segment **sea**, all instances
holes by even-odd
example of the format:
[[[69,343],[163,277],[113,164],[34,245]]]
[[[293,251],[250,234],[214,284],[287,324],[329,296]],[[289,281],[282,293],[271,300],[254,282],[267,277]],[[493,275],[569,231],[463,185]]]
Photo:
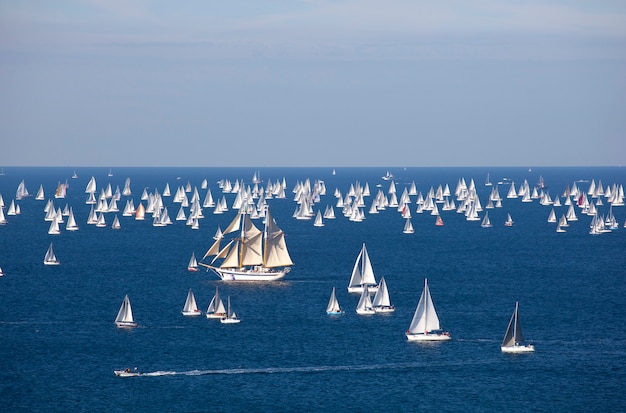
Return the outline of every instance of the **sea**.
[[[605,193],[626,184],[625,167],[291,168],[200,168],[4,167],[0,179],[6,224],[0,226],[0,345],[0,410],[4,412],[305,412],[536,411],[626,411],[626,206],[611,207]],[[210,247],[218,226],[223,230],[236,216],[235,194],[221,192],[224,181],[254,188],[254,175],[261,179],[259,189],[285,181],[286,197],[266,199],[277,225],[285,232],[287,248],[295,265],[282,281],[255,283],[221,281],[212,271],[188,272],[187,267],[192,252],[200,259]],[[405,218],[395,206],[371,214],[369,208],[379,191],[389,200],[393,181],[398,199],[413,186],[425,199],[430,191],[448,185],[453,200],[459,183],[474,188],[483,208],[480,217],[488,213],[493,226],[487,229],[456,210],[439,211],[445,225],[437,227],[430,211],[417,212],[418,195],[408,195],[414,234],[403,234]],[[361,316],[354,311],[360,295],[348,293],[347,287],[357,255],[365,243],[378,281],[384,275],[396,312]],[[426,279],[442,326],[451,336],[451,341],[427,344],[408,342],[406,336]],[[573,200],[577,217],[560,234],[547,218],[553,208],[558,219],[567,212],[565,193],[575,185],[604,218],[612,211],[620,227],[598,235],[590,234],[591,217]],[[110,183],[113,192],[130,178],[131,195],[119,198],[119,212],[106,212],[106,228],[86,223],[90,211],[85,190],[90,178],[95,177],[98,197]],[[209,189],[215,199],[225,198],[229,209],[220,214],[205,206],[198,230],[175,218],[181,206],[173,200],[177,188],[196,190],[203,202]],[[218,286],[221,298],[229,297],[241,323],[228,325],[204,317],[185,317],[180,314],[190,287],[201,310],[205,311]],[[322,183],[326,190],[311,204],[314,212],[333,205],[336,219],[326,219],[322,228],[293,217],[297,209],[293,189]],[[167,184],[172,195],[161,197],[173,224],[157,227],[148,213],[144,222],[121,214],[128,198],[138,207],[143,192],[163,194]],[[500,346],[517,301],[525,339],[536,347],[533,354],[503,355]],[[49,236],[44,209],[50,199],[56,209],[72,208],[80,229]],[[337,205],[339,192],[344,200],[353,188],[368,188],[371,195],[364,197],[363,221],[350,220]],[[518,190],[526,182],[563,205],[506,197],[512,183]],[[129,296],[138,328],[118,329],[114,321],[125,295]],[[325,311],[333,286],[345,314],[329,317]],[[51,242],[61,265],[45,266],[42,259]],[[486,209],[491,192],[496,185],[501,196],[501,207]],[[137,367],[140,377],[117,378],[113,370]],[[17,188],[22,180],[31,196],[15,201]],[[67,184],[66,198],[53,198],[58,184]],[[19,206],[20,214],[6,215],[12,201]],[[110,228],[116,213],[122,228]],[[46,200],[34,199],[41,185]],[[508,213],[515,225],[503,225]],[[394,179],[381,179],[389,170]],[[254,222],[262,230],[262,218]]]

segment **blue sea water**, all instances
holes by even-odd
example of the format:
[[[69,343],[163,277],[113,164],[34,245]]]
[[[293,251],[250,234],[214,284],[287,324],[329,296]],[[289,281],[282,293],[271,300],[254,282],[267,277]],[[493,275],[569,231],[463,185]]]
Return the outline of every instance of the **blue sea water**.
[[[436,227],[431,213],[415,214],[415,196],[411,197],[414,234],[403,234],[404,219],[394,207],[373,215],[367,212],[376,191],[390,188],[382,168],[337,168],[335,176],[326,168],[114,168],[112,177],[104,168],[77,168],[78,179],[71,179],[74,168],[5,168],[0,180],[0,193],[8,207],[22,179],[32,196],[19,202],[21,215],[7,217],[9,223],[0,227],[0,264],[6,275],[0,279],[0,410],[46,412],[137,412],[304,411],[503,411],[626,411],[626,228],[626,207],[613,208],[621,228],[598,236],[589,235],[590,216],[582,215],[562,234],[546,219],[552,207],[505,198],[510,182],[536,184],[542,175],[553,198],[574,183],[586,191],[593,180],[605,186],[626,184],[626,169],[604,168],[393,168],[398,195],[413,182],[425,196],[430,188],[448,184],[453,192],[459,179],[474,180],[484,208],[491,187],[483,185],[488,172],[493,183],[507,179],[499,188],[504,207],[488,210],[494,228],[484,228],[453,211],[443,211],[444,227]],[[201,257],[211,244],[218,225],[224,229],[235,215],[234,209],[218,216],[206,207],[198,231],[177,220],[168,227],[153,227],[150,219],[139,221],[118,214],[123,228],[111,230],[112,213],[107,214],[107,229],[88,225],[85,186],[93,175],[100,189],[110,183],[114,189],[130,177],[135,206],[144,188],[151,192],[189,184],[199,187],[206,178],[214,198],[226,197],[230,207],[235,194],[222,194],[216,183],[221,179],[249,181],[258,170],[264,182],[286,179],[287,199],[268,200],[272,214],[283,231],[295,266],[282,282],[255,284],[222,282],[210,272],[189,273],[186,265],[192,252]],[[324,180],[328,192],[314,208],[335,205],[334,188],[346,195],[352,183],[369,184],[372,197],[367,197],[366,220],[352,223],[335,207],[336,220],[326,220],[324,228],[291,217],[296,207],[291,190],[304,180]],[[388,315],[358,316],[354,310],[359,297],[346,291],[355,258],[365,242],[377,277],[385,276],[397,312]],[[450,342],[426,345],[407,342],[406,335],[426,277],[443,327],[453,335]],[[81,230],[49,236],[43,210],[46,202],[33,199],[40,184],[49,200],[59,181],[70,184],[66,199],[54,199],[55,208],[71,205]],[[187,318],[180,314],[189,288],[193,289],[200,308],[205,310],[218,285],[223,298],[229,295],[242,323],[228,326],[203,317]],[[514,356],[502,354],[499,348],[516,301],[520,301],[520,316],[527,340],[535,344],[536,353]],[[125,294],[129,295],[139,327],[128,331],[116,328],[113,322]],[[325,308],[333,286],[346,313],[344,317],[327,317]],[[56,267],[43,266],[42,259],[51,241],[62,265]],[[117,378],[112,370],[136,366],[145,374],[140,378]],[[180,206],[163,198],[173,220]],[[507,211],[514,217],[514,227],[503,226]],[[600,213],[609,213],[605,199]],[[559,217],[567,207],[555,207]]]

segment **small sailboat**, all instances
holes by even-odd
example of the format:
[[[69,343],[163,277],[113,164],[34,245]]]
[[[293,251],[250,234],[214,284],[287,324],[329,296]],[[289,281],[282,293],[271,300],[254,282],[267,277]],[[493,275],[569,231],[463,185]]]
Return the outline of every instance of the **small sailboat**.
[[[440,324],[428,286],[427,279],[425,279],[425,285],[411,323],[405,335],[409,341],[446,341],[451,339],[449,332],[446,332],[441,329]]]
[[[321,212],[322,211],[318,210],[314,222],[314,226],[319,227],[325,226],[324,225],[324,224]]]
[[[488,210],[485,214],[485,215],[481,224],[481,227],[486,228],[491,228],[492,226],[488,214]]]
[[[437,215],[435,223],[436,226],[443,226],[444,224],[444,223],[440,215]]]
[[[376,292],[372,301],[372,307],[376,313],[389,313],[395,311],[395,306],[391,304],[390,299],[389,292],[384,277],[381,277],[378,290]]]
[[[404,234],[412,234],[414,233],[414,229],[410,218],[406,218],[405,225],[403,231]]]
[[[506,226],[513,226],[513,221],[511,216],[510,213],[507,213],[507,218],[504,224]]]
[[[44,265],[58,265],[61,263],[60,262],[57,258],[53,250],[53,246],[52,243],[51,243],[45,255],[44,260]]]
[[[505,336],[501,345],[501,351],[507,353],[523,353],[534,352],[534,346],[530,344],[525,344],[521,326],[518,314],[518,301],[515,304],[515,309],[510,320]]]
[[[336,297],[335,287],[333,287],[331,295],[326,309],[326,313],[329,315],[342,315],[345,313],[341,308]]]
[[[116,318],[115,323],[118,328],[130,328],[137,327],[137,324],[134,319],[132,309],[128,295],[126,295],[119,310]]]
[[[361,295],[358,303],[356,309],[356,313],[360,315],[368,315],[375,314],[372,304],[367,284],[366,283],[363,287]]]
[[[206,318],[222,318],[226,316],[226,310],[222,301],[219,296],[218,287],[216,287],[216,292],[209,305],[206,312]]]
[[[187,316],[198,316],[202,314],[200,310],[198,309],[194,294],[193,293],[191,288],[190,288],[182,311],[182,315]]]
[[[193,272],[197,272],[200,270],[199,269],[196,257],[194,252],[193,251],[187,267],[188,271]]]
[[[4,276],[4,273],[1,267],[0,268],[0,277]]]
[[[225,317],[220,318],[220,322],[224,324],[231,324],[238,323],[241,321],[238,317],[235,312],[231,310],[230,296],[228,296],[227,303],[227,312]]]

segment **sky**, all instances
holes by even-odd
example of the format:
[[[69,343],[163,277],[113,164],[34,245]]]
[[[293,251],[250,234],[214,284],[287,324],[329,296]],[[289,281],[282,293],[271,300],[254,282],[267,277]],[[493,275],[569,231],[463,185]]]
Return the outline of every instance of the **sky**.
[[[190,0],[177,2],[168,0],[5,0],[0,3],[0,166],[247,166],[258,167],[285,166],[616,166],[626,164],[626,2],[619,0],[431,0]]]

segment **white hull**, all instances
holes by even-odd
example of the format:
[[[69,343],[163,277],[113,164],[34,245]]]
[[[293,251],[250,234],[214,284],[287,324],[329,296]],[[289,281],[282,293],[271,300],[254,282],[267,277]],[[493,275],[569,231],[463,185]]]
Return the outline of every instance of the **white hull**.
[[[206,316],[207,319],[221,319],[225,317],[227,315],[224,313],[207,313]]]
[[[327,311],[327,315],[333,315],[340,316],[345,314],[345,312],[343,311]]]
[[[281,279],[289,272],[290,268],[286,268],[281,270],[270,269],[263,267],[257,267],[237,269],[225,269],[210,267],[223,281],[273,281]]]
[[[119,377],[135,377],[143,375],[140,372],[123,370],[114,370],[115,375]]]
[[[504,353],[525,353],[534,352],[534,346],[532,345],[524,345],[522,346],[519,345],[515,346],[501,346],[501,351]]]
[[[409,341],[432,342],[430,341],[447,341],[451,339],[450,335],[447,333],[433,333],[425,334],[423,333],[419,334],[407,333],[406,336]]]
[[[373,309],[369,308],[364,308],[366,309],[357,309],[356,312],[357,314],[362,315],[372,315],[376,313]]]
[[[57,261],[44,261],[44,265],[48,265],[53,266],[59,265],[61,264]]]
[[[221,318],[220,321],[223,324],[233,324],[240,323],[240,319],[236,318]]]
[[[348,292],[351,293],[357,293],[361,294],[363,291],[363,286],[358,286],[354,287],[348,287]],[[375,293],[377,290],[378,292],[378,285],[368,285],[368,291],[371,293]]]
[[[195,316],[199,316],[203,314],[202,313],[200,310],[196,310],[194,311],[182,311],[182,315],[187,316],[191,316],[191,317]]]
[[[390,313],[395,312],[395,306],[387,306],[375,307],[377,306],[373,307],[373,308],[376,313]]]
[[[118,328],[132,328],[137,327],[137,323],[136,322],[132,322],[116,321],[115,323]]]

